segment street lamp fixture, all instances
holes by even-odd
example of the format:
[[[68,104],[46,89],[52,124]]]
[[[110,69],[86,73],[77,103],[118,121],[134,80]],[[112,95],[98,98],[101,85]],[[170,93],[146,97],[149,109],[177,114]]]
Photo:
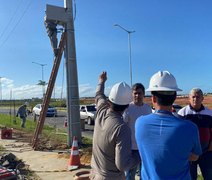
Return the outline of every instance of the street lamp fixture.
[[[48,65],[47,64],[43,64],[35,62],[31,62],[33,63],[41,66],[42,70],[42,79],[43,93],[43,99],[44,97],[45,92],[45,88],[44,75],[44,66]]]
[[[128,33],[128,40],[129,54],[129,64],[130,78],[130,82],[132,88],[132,65],[131,50],[131,33],[132,33],[136,32],[134,30],[132,31],[128,30],[122,26],[118,24],[114,24],[114,26],[121,28],[123,30]]]
[[[47,65],[48,64],[43,64],[35,62],[31,62],[33,63],[41,66],[42,68],[42,81],[44,81],[44,76],[43,67]]]

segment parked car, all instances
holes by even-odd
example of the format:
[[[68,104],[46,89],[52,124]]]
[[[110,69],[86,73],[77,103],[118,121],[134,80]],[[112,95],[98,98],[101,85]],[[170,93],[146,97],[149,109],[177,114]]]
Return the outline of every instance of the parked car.
[[[172,112],[178,113],[178,111],[183,107],[177,104],[173,104],[172,107]]]
[[[96,112],[96,108],[95,104],[91,104],[93,105],[80,105],[80,119],[84,119],[87,124],[92,125],[94,125],[95,116]]]
[[[57,117],[57,109],[54,107],[49,105],[47,111],[46,116]],[[32,110],[33,115],[35,116],[39,116],[41,112],[42,106],[42,104],[37,104]]]

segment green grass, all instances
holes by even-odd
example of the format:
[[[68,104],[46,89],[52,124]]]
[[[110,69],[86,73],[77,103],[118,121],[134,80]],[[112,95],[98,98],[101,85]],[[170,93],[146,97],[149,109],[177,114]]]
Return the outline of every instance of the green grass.
[[[197,180],[203,180],[205,179],[201,176],[203,175],[198,175]]]
[[[28,132],[30,133],[34,132],[34,131],[36,127],[36,123],[35,123],[31,120],[27,119],[26,122],[26,128],[22,128],[20,127],[21,121],[21,119],[20,118],[8,115],[0,114],[0,126],[2,127],[13,128],[24,131],[24,132]],[[47,131],[49,133],[56,130],[55,129],[55,128],[44,125],[43,131]]]
[[[17,117],[12,116],[3,114],[0,114],[0,127],[3,128],[3,127],[12,128],[19,130],[20,130],[23,132],[34,134],[34,132],[36,128],[36,123],[33,121],[28,119],[27,118],[25,126],[26,125],[25,129],[20,127],[21,121],[21,119]],[[58,142],[62,144],[67,144],[67,136],[64,129],[56,129],[55,127],[44,125],[43,129],[42,130],[42,137],[46,137],[45,138],[54,142]],[[88,138],[84,137],[83,136],[81,145],[82,149],[84,146],[85,148],[93,146],[92,145],[92,140]],[[14,124],[14,119],[17,122],[15,123]]]

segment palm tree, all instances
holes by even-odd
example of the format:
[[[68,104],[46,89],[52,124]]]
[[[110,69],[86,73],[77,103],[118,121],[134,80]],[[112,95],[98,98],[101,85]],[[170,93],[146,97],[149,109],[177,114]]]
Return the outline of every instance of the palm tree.
[[[43,98],[44,98],[45,92],[45,85],[49,84],[42,80],[39,80],[37,85],[41,85],[42,87],[43,94]]]

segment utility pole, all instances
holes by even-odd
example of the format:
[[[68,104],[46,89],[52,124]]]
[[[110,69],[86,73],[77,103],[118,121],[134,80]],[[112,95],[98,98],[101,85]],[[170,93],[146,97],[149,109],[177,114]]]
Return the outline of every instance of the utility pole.
[[[78,85],[77,66],[76,59],[75,38],[74,30],[73,13],[73,7],[72,0],[64,0],[64,6],[67,10],[67,18],[66,28],[65,28],[67,32],[67,41],[65,51],[66,69],[67,89],[67,110],[68,118],[67,116],[68,124],[68,145],[71,146],[72,140],[75,135],[78,139],[80,143],[81,141],[81,125],[80,121],[79,104],[79,94]]]
[[[77,66],[76,59],[75,38],[74,30],[73,13],[72,0],[64,0],[64,8],[51,5],[47,5],[46,8],[46,15],[45,19],[48,21],[52,21],[57,23],[57,25],[61,25],[65,27],[65,29],[67,36],[65,48],[64,52],[65,56],[66,73],[67,87],[67,112],[68,132],[68,136],[67,143],[70,147],[72,145],[72,141],[74,136],[77,137],[78,141],[81,142],[81,126],[79,108],[79,96],[78,83]]]

